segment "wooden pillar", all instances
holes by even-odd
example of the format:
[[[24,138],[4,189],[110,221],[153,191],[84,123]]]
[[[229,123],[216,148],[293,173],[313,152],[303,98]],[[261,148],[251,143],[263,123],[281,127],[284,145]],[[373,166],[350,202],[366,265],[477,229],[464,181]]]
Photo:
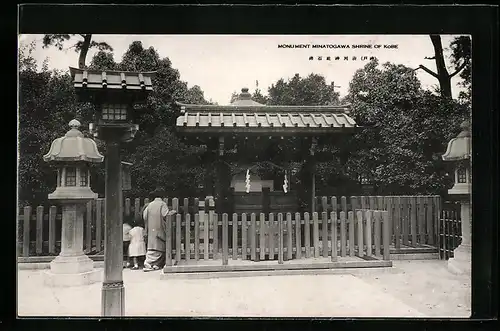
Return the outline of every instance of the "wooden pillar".
[[[314,136],[311,140],[311,144],[309,156],[309,168],[311,179],[311,206],[310,204],[311,213],[314,213],[316,210],[316,187],[315,178],[316,164],[315,153],[317,142],[317,140]]]
[[[225,174],[224,153],[224,137],[219,137],[217,153],[216,172],[215,190],[216,198],[216,212],[220,215],[228,211],[224,211],[226,203],[225,202],[226,195],[225,193],[226,189],[224,186],[226,182],[224,178]]]
[[[105,231],[104,254],[104,278],[102,290],[102,316],[124,316],[124,288],[122,275],[123,271],[123,243],[122,181],[120,151],[120,142],[116,139],[107,141],[107,152],[105,161],[106,173],[105,200],[106,204],[105,213]]]

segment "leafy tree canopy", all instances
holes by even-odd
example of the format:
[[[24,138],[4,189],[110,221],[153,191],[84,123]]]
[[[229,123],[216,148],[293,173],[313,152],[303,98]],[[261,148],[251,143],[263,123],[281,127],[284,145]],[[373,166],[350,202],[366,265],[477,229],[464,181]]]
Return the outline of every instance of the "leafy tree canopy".
[[[453,100],[442,98],[422,89],[413,69],[404,66],[386,63],[379,67],[378,61],[372,61],[356,72],[350,84],[348,98],[352,105],[353,114],[359,123],[368,127],[355,134],[349,145],[349,149],[354,152],[350,155],[346,170],[353,177],[361,174],[368,177],[387,194],[430,193],[437,194],[443,192],[450,180],[446,175],[446,168],[440,156],[445,152],[447,142],[458,133],[460,125],[467,113],[466,108]]]

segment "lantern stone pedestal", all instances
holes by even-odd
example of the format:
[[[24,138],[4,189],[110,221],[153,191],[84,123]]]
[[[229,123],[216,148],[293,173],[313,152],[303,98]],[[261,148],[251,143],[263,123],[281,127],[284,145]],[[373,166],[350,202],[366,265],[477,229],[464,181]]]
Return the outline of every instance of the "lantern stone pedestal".
[[[460,245],[454,250],[454,257],[448,260],[448,270],[455,274],[471,275],[471,235],[470,202],[462,202],[461,207],[461,217],[462,237],[462,241]]]
[[[83,253],[83,216],[85,204],[72,202],[62,204],[62,227],[61,252],[50,264],[50,270],[44,272],[44,281],[45,285],[53,287],[80,286],[102,281],[102,270],[98,270],[94,269],[94,262],[87,256]]]

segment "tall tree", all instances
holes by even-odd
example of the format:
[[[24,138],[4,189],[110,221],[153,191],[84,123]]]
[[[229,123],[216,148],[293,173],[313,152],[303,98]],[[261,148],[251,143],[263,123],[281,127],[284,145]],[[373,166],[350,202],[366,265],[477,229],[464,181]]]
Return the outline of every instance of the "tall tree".
[[[456,134],[461,119],[466,111],[464,107],[453,100],[434,95],[422,89],[413,69],[400,65],[385,63],[381,69],[375,60],[356,72],[349,86],[349,97],[354,114],[359,123],[368,127],[355,134],[347,147],[354,152],[350,155],[346,171],[353,178],[362,175],[370,178],[379,189],[381,194],[438,194],[444,192],[451,179],[446,176],[446,167],[440,157],[445,150],[447,142]]]
[[[69,75],[55,71],[50,72],[45,64],[39,69],[32,54],[35,44],[20,47],[19,54],[19,130],[18,134],[19,154],[18,174],[19,198],[20,203],[27,202],[32,206],[45,201],[49,192],[54,189],[56,182],[56,177],[53,167],[48,163],[43,161],[43,155],[48,151],[53,140],[65,134],[69,129],[68,125],[78,107]]]
[[[434,50],[434,56],[430,57],[426,57],[426,59],[435,60],[436,68],[436,72],[434,72],[428,68],[423,65],[419,65],[417,69],[421,69],[423,70],[437,79],[438,79],[440,87],[440,93],[442,97],[452,99],[451,78],[458,74],[460,71],[466,67],[468,61],[465,61],[461,64],[457,66],[455,71],[450,74],[446,66],[442,43],[440,35],[434,35],[433,33],[430,37]]]
[[[74,36],[78,36],[82,38],[82,40],[78,40],[72,45],[68,48],[74,48],[75,51],[81,53],[79,54],[78,67],[81,68],[85,68],[85,64],[87,55],[90,48],[96,48],[102,51],[113,51],[113,49],[108,43],[104,42],[98,42],[92,40],[92,34],[80,34],[76,35],[64,34],[46,34],[43,38],[43,47],[55,46],[60,50],[62,50],[66,41],[70,40]]]
[[[267,104],[268,100],[268,98],[262,94],[261,90],[258,88],[257,88],[252,95],[252,100],[254,100],[256,102],[263,104]]]
[[[323,76],[315,74],[311,74],[306,77],[302,77],[298,74],[295,74],[294,77],[287,81],[280,79],[268,89],[268,104],[273,105],[324,105],[337,104],[339,101],[339,93],[334,91],[334,83],[328,84]]]
[[[451,56],[451,61],[455,68],[457,70],[463,66],[463,69],[460,73],[460,77],[463,79],[460,85],[464,87],[466,91],[459,94],[459,99],[466,103],[470,105],[471,101],[472,87],[472,68],[471,64],[472,54],[472,49],[471,40],[470,36],[460,36],[454,38],[450,45],[452,51]]]
[[[185,145],[174,132],[177,115],[177,107],[173,104],[177,101],[189,103],[207,104],[202,89],[196,85],[189,88],[186,82],[181,80],[179,71],[172,67],[172,62],[166,57],[162,59],[154,47],[145,48],[141,41],[133,41],[123,56],[121,62],[117,64],[112,55],[101,52],[96,53],[91,62],[92,68],[134,71],[156,71],[153,86],[153,91],[147,101],[147,111],[137,114],[136,121],[141,128],[132,142],[124,146],[124,158],[133,163],[132,169],[133,187],[129,195],[145,195],[156,185],[162,185],[173,195],[181,197],[195,196],[198,185],[203,181],[200,177],[203,172],[202,156],[203,148]]]

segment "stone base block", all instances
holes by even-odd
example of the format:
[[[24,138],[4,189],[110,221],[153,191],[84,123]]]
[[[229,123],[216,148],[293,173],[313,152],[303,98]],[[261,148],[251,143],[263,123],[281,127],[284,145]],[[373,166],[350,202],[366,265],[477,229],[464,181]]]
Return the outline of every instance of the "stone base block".
[[[448,267],[449,271],[455,274],[462,275],[466,275],[471,276],[471,250],[470,246],[461,245],[454,250],[454,258],[450,258],[448,261]]]
[[[57,273],[53,273],[52,270],[48,271],[43,271],[44,281],[44,285],[52,287],[66,287],[87,285],[98,282],[102,282],[103,276],[102,270],[97,269],[80,273],[71,273],[65,274]]]
[[[57,274],[77,274],[82,273],[89,272],[93,270],[94,262],[87,256],[82,253],[81,255],[71,256],[64,256],[60,255],[55,258],[50,263],[50,268],[52,273]]]

